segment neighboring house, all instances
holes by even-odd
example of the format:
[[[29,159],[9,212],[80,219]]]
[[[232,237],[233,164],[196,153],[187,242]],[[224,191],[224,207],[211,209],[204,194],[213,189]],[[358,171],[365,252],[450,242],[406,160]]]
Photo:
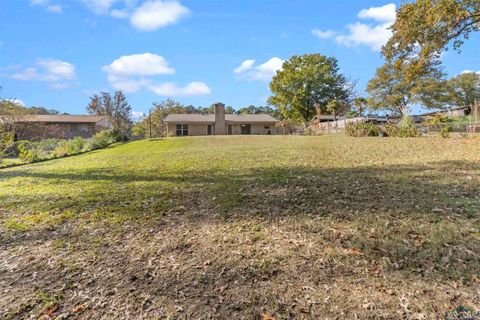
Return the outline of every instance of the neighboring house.
[[[52,138],[67,139],[73,138],[78,136],[88,138],[100,131],[112,128],[112,124],[107,116],[85,115],[26,115],[14,120],[18,124],[18,129],[16,135],[18,140],[36,140]]]
[[[392,116],[384,115],[386,116],[372,115],[363,116],[359,117],[347,118],[343,116],[338,116],[335,121],[333,115],[317,115],[310,121],[307,128],[309,129],[312,134],[339,133],[343,132],[345,128],[348,123],[364,121],[365,122],[370,122],[379,125],[389,123],[389,122],[396,123],[400,120],[400,116]]]
[[[279,121],[267,114],[255,114],[239,115],[225,114],[225,105],[221,103],[214,104],[214,114],[202,115],[204,114],[171,114],[166,117],[164,121],[167,125],[167,133],[171,136],[192,136],[215,135],[262,135],[275,134],[276,130],[275,126]]]
[[[438,115],[441,115],[451,117],[459,117],[468,116],[472,114],[472,108],[470,107],[460,107],[456,108],[448,109],[437,111],[431,112],[415,116],[414,117],[417,122],[422,122]]]

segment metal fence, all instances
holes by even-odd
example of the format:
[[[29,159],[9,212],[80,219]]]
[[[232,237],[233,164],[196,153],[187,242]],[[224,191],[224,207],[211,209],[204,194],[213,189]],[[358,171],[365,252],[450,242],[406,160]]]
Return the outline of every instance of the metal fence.
[[[432,125],[424,124],[418,124],[416,125],[418,129],[422,134],[427,135],[437,135],[444,131],[451,132],[449,133],[456,134],[464,135],[475,134],[480,134],[480,122],[452,122],[450,123],[441,123]]]

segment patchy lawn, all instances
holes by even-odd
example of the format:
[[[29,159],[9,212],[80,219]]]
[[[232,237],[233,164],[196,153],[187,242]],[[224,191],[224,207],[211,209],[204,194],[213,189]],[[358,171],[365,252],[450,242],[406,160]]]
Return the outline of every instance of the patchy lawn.
[[[437,139],[351,138],[338,135],[318,137],[202,137],[132,142],[74,157],[0,170],[0,319],[48,318],[94,319],[129,318],[159,319],[210,318],[233,319],[318,319],[375,319],[434,319],[459,306],[480,307],[480,139]]]

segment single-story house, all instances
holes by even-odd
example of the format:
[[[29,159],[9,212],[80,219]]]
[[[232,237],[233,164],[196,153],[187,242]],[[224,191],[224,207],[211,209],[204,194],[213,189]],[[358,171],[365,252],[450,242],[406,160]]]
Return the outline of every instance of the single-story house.
[[[417,122],[422,122],[438,115],[446,116],[451,117],[460,117],[472,115],[472,107],[465,106],[467,107],[460,107],[442,110],[426,113],[419,115],[414,116]]]
[[[279,121],[267,114],[253,114],[241,115],[225,114],[225,105],[221,103],[214,104],[214,114],[170,114],[163,120],[167,125],[167,133],[171,136],[191,136],[214,135],[266,135],[275,133],[275,126]]]
[[[69,139],[79,136],[84,138],[88,138],[92,136],[97,132],[112,128],[113,126],[111,122],[107,116],[87,115],[26,115],[15,119],[18,129],[16,133],[16,138],[19,140],[37,140],[50,138]]]

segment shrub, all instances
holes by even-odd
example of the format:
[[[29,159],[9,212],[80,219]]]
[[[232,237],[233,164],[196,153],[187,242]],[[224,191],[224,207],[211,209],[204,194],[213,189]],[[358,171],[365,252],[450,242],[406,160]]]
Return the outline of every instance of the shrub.
[[[80,137],[75,137],[74,139],[70,140],[68,140],[67,149],[67,154],[69,155],[73,155],[78,154],[84,151],[84,148],[86,144],[86,140],[84,138]]]
[[[90,150],[106,148],[109,144],[123,140],[122,139],[122,137],[119,131],[114,129],[108,129],[110,130],[105,130],[97,133],[92,137],[90,143],[89,141],[89,146]]]
[[[24,162],[32,163],[33,162],[39,161],[40,159],[35,143],[34,143],[27,141],[19,141],[18,146],[19,155],[18,158]]]
[[[453,130],[453,127],[449,125],[447,126],[446,126],[442,128],[440,133],[442,138],[445,138],[443,139],[449,138],[450,134]]]
[[[406,138],[420,137],[421,135],[420,131],[414,126],[404,126],[399,128],[399,137]]]
[[[380,132],[379,128],[372,123],[370,122],[360,121],[356,121],[358,122],[350,122],[346,123],[345,131],[346,135],[354,137],[379,136]]]
[[[106,130],[96,134],[95,136],[87,140],[81,137],[76,137],[72,139],[68,140],[48,139],[37,142],[27,141],[20,141],[16,143],[16,149],[18,149],[18,157],[25,162],[33,162],[55,158],[60,158],[69,155],[75,155],[84,152],[107,147],[110,144],[118,141],[122,138],[118,131],[114,130]]]
[[[16,156],[16,153],[15,136],[13,132],[7,132],[0,134],[0,154],[3,156]]]
[[[67,155],[75,155],[89,150],[85,150],[85,147],[88,141],[81,137],[75,137],[74,139],[68,140],[64,140],[60,141],[58,145],[54,151],[52,152],[52,156],[57,158],[66,156]]]
[[[397,137],[401,134],[399,134],[400,130],[398,126],[394,124],[390,123],[388,123],[382,127],[383,130],[386,136],[391,137]]]
[[[437,114],[431,118],[426,120],[424,123],[428,125],[436,125],[442,123],[448,122],[449,119],[447,115]]]
[[[422,134],[420,132],[415,125],[414,119],[412,117],[406,116],[402,118],[402,119],[398,124],[399,131],[398,133],[398,137],[406,138],[411,137],[418,137]]]
[[[68,140],[64,140],[60,141],[57,147],[52,153],[52,157],[56,158],[60,158],[65,156],[68,155]]]

